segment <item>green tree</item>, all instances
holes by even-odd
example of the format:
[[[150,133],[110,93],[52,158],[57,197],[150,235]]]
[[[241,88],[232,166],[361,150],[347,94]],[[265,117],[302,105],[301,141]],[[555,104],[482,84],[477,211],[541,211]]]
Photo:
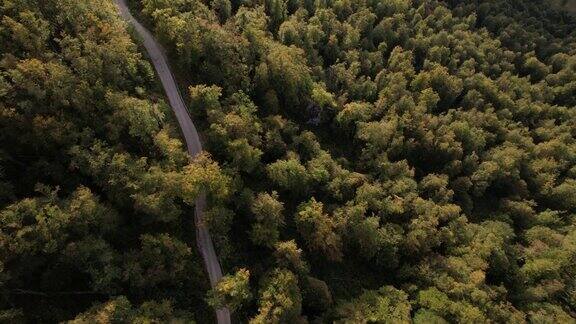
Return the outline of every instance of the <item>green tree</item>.
[[[279,323],[292,322],[298,319],[300,316],[302,304],[302,300],[297,277],[289,271],[284,269],[276,268],[269,273],[265,278],[259,293],[259,302],[258,315],[249,321],[254,324],[265,323]]]
[[[216,287],[209,292],[208,297],[208,302],[212,307],[217,308],[226,307],[233,312],[239,309],[242,305],[247,303],[252,297],[249,284],[250,272],[245,269],[240,269],[233,275],[226,275],[219,281]]]
[[[284,204],[280,201],[277,193],[274,190],[271,194],[265,193],[259,193],[255,198],[251,205],[251,211],[255,217],[255,222],[252,227],[251,236],[253,243],[260,244],[270,247],[274,246],[279,239],[280,229],[284,224],[284,215],[283,217]]]
[[[267,173],[269,178],[282,189],[293,193],[297,195],[307,192],[309,184],[308,174],[305,167],[295,157],[287,160],[279,160],[267,166]]]
[[[312,78],[309,67],[306,65],[303,50],[293,46],[290,47],[276,44],[271,46],[265,60],[256,70],[256,79],[257,85],[261,86],[265,89],[271,86],[279,97],[280,101],[290,108],[294,108],[305,102],[304,99],[309,98],[313,85]]]
[[[140,237],[141,247],[137,250],[132,251],[125,256],[125,270],[124,275],[132,286],[138,289],[152,288],[161,284],[177,282],[180,280],[184,280],[190,267],[191,249],[187,244],[167,234],[153,235],[146,234]]]
[[[309,266],[305,260],[302,255],[302,251],[296,244],[295,239],[290,241],[280,242],[276,243],[275,248],[274,254],[276,262],[279,267],[289,269],[295,273],[301,275],[309,272]]]
[[[358,298],[343,304],[338,307],[338,313],[339,319],[345,322],[353,322],[364,321],[386,323],[411,323],[410,315],[411,307],[406,293],[391,286],[385,286],[376,291],[364,291]]]
[[[141,323],[145,323],[169,321],[194,323],[192,314],[179,310],[175,310],[171,302],[167,300],[161,302],[151,301],[144,302],[140,306],[136,307],[124,296],[120,296],[103,303],[95,305],[85,312],[79,315],[73,320],[69,321],[72,324],[97,323],[120,323],[124,322]]]
[[[315,198],[311,198],[308,202],[301,204],[298,208],[295,218],[298,230],[305,240],[309,249],[313,251],[321,252],[325,257],[332,261],[340,261],[342,258],[342,243],[341,238],[336,231],[336,223],[330,216],[325,213],[323,209],[324,205],[320,202],[317,202]]]

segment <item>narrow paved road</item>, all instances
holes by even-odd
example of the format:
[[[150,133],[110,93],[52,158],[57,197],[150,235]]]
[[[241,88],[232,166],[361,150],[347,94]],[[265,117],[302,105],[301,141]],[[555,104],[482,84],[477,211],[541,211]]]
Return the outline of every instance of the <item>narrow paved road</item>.
[[[187,111],[186,107],[169,66],[167,58],[164,50],[149,31],[136,20],[131,14],[125,0],[115,0],[124,19],[133,25],[136,31],[140,36],[160,79],[184,136],[188,152],[192,157],[202,152],[202,147],[198,133]],[[196,234],[197,244],[203,258],[206,269],[208,273],[211,285],[214,287],[222,276],[222,271],[208,230],[202,223],[203,212],[206,205],[206,200],[204,194],[196,201],[195,214]],[[231,322],[228,308],[216,310],[217,320],[219,324],[228,324]]]

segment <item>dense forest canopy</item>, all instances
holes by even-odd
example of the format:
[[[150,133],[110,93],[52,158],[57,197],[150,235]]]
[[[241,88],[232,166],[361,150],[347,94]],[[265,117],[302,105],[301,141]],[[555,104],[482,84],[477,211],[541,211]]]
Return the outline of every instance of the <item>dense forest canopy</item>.
[[[138,51],[111,1],[77,0],[1,0],[0,5],[0,207],[0,322],[57,322],[77,318],[79,322],[91,322],[108,315],[112,322],[129,322],[148,319],[166,320],[172,318],[203,321],[200,315],[211,314],[204,305],[205,291],[209,288],[193,239],[192,207],[199,192],[208,190],[216,198],[226,196],[229,179],[206,154],[192,161],[185,152],[172,121],[170,108],[160,98],[152,68]],[[111,309],[115,309],[114,314],[101,315]]]
[[[552,0],[552,4],[557,6],[559,9],[564,10],[573,14],[576,14],[576,0]]]
[[[238,322],[265,323],[444,323],[449,322],[576,323],[576,18],[549,1],[525,0],[455,1],[415,0],[130,0],[133,11],[166,47],[180,84],[188,91],[189,112],[200,126],[207,152],[192,160],[185,152],[174,121],[151,68],[110,0],[0,0],[0,262],[1,320],[12,322],[140,322],[176,320],[204,322],[214,320],[210,307],[228,306]],[[209,193],[206,218],[227,276],[211,291],[194,244],[192,214],[195,200],[201,192]]]

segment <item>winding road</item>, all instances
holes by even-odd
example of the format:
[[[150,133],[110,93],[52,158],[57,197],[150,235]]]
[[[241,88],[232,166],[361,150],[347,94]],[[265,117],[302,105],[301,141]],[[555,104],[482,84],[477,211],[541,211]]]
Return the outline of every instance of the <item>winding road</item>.
[[[164,50],[149,31],[134,18],[130,12],[125,0],[115,0],[123,18],[133,26],[141,38],[144,46],[160,79],[172,108],[179,124],[185,140],[188,152],[191,156],[195,156],[202,151],[202,147],[198,133],[189,115],[185,104],[168,63],[167,57]],[[206,204],[206,197],[203,195],[197,199],[195,209],[195,214],[196,236],[198,248],[202,256],[210,281],[212,288],[216,285],[222,276],[222,270],[213,245],[209,231],[204,225],[202,221],[203,214]],[[231,323],[229,310],[226,308],[216,310],[217,320],[218,324],[227,324]]]

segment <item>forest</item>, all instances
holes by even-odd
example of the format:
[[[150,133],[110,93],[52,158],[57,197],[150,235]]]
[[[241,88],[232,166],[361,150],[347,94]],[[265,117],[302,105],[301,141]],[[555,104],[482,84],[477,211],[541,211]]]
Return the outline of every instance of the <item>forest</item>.
[[[129,0],[132,14],[153,32],[166,51],[192,118],[200,131],[205,152],[193,158],[187,154],[180,130],[154,69],[134,29],[121,18],[113,0],[0,0],[0,323],[212,323],[215,309],[227,306],[235,323],[576,323],[576,16],[566,9],[571,1],[497,0]],[[208,195],[204,223],[210,230],[225,277],[212,289],[195,241],[194,207],[201,193]]]

